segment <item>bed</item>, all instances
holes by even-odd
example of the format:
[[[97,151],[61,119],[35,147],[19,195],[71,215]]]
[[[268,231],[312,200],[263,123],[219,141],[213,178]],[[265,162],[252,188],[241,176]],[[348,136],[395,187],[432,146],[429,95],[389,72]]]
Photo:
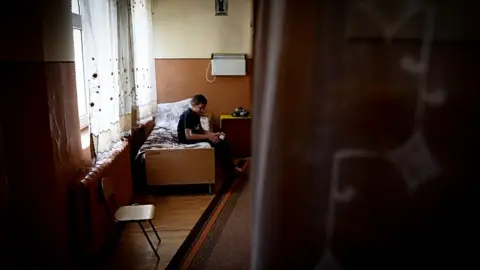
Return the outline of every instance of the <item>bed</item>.
[[[158,104],[158,111],[154,126],[151,132],[137,154],[136,161],[141,163],[145,170],[146,183],[148,186],[169,185],[202,184],[209,184],[210,188],[215,182],[215,160],[214,149],[207,143],[187,144],[179,144],[177,140],[177,124],[181,114],[189,107],[190,99],[186,99],[178,102]],[[201,121],[202,127],[206,130],[211,130],[211,117],[207,114],[201,117]]]

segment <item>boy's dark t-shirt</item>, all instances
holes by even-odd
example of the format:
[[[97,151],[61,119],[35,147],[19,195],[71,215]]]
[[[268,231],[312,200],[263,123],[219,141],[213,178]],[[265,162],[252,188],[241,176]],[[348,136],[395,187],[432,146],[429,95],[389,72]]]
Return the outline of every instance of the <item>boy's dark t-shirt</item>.
[[[187,141],[185,133],[185,129],[191,129],[193,134],[194,133],[200,134],[204,132],[203,131],[200,120],[200,115],[193,111],[189,108],[185,112],[184,111],[180,117],[177,128],[178,138],[179,142],[183,142]]]

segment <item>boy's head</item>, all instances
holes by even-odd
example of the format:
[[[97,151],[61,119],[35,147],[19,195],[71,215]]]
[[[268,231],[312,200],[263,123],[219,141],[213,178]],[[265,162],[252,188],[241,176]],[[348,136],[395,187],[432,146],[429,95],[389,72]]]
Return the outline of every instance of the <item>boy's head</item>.
[[[204,112],[207,104],[207,100],[204,95],[199,94],[194,96],[193,97],[191,101],[191,106],[193,111],[200,114]]]

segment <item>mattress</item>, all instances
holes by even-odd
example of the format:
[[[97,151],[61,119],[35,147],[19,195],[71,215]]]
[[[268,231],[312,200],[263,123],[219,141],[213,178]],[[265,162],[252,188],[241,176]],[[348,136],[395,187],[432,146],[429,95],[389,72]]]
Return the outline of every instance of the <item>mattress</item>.
[[[193,144],[182,144],[178,143],[177,131],[170,129],[162,127],[155,126],[148,137],[145,142],[140,149],[138,153],[142,153],[148,149],[181,149],[204,148],[211,148],[210,143],[204,142]]]

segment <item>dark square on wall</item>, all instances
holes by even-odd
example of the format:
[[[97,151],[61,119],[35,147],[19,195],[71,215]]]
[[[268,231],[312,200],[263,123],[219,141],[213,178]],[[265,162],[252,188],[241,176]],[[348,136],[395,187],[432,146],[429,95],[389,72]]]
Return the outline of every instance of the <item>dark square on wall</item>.
[[[228,0],[215,0],[215,16],[228,16]]]

